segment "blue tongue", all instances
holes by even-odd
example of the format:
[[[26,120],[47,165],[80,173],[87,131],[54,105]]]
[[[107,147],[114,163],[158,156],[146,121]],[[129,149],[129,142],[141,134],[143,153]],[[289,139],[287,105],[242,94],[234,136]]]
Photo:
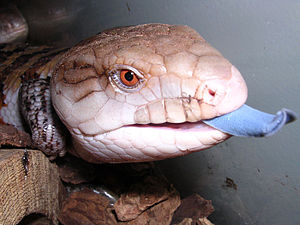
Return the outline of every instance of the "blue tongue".
[[[279,111],[274,115],[257,110],[245,104],[238,109],[230,113],[211,119],[207,120],[203,120],[204,123],[221,131],[235,136],[252,137],[263,137],[270,136],[274,134],[278,131],[286,124],[292,122],[297,119],[297,115],[292,111],[284,108]]]

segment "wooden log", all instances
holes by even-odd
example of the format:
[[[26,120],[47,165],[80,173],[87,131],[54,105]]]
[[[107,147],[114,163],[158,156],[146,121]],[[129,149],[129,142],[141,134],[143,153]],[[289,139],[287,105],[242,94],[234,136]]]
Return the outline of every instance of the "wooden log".
[[[58,224],[58,216],[61,202],[64,195],[64,189],[60,180],[57,165],[50,162],[48,158],[42,153],[36,150],[28,150],[28,171],[26,176],[26,174],[22,158],[24,155],[24,150],[20,149],[10,149],[8,150],[0,149],[0,224],[8,224],[6,225],[16,224],[21,221],[24,216],[34,213],[42,214],[51,220],[54,224]]]

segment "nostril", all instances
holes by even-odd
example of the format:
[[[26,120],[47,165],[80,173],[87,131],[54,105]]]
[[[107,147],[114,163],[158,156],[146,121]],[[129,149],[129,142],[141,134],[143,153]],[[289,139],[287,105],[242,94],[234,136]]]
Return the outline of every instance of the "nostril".
[[[215,97],[216,92],[210,89],[209,88],[208,93],[213,97]]]

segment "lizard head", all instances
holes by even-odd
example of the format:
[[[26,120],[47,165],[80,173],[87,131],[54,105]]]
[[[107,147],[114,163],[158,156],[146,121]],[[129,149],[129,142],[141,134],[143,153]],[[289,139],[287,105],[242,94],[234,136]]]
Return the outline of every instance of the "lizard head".
[[[75,151],[77,155],[90,162],[127,162],[156,160],[173,157],[208,148],[227,139],[230,135],[215,129],[203,123],[202,120],[214,118],[231,112],[241,107],[245,103],[247,96],[247,88],[245,82],[238,70],[215,49],[208,44],[196,31],[187,26],[156,24],[146,24],[137,26],[118,28],[105,31],[92,38],[83,41],[63,55],[52,76],[51,87],[52,102],[57,114],[71,133]]]

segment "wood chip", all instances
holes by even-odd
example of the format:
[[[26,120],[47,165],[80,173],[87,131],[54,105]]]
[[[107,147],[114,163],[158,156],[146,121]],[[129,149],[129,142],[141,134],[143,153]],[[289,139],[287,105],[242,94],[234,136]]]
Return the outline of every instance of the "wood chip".
[[[59,173],[62,180],[67,183],[74,184],[78,184],[90,182],[96,177],[96,165],[83,161],[83,160],[73,156],[69,154],[66,155],[66,156],[57,160],[57,163],[59,167]]]
[[[128,222],[128,224],[168,224],[171,222],[173,213],[177,208],[180,204],[180,198],[179,194],[176,190],[163,176],[159,175],[147,175],[138,180],[137,182],[132,184],[127,192],[123,193],[114,206],[116,214],[119,220]]]
[[[112,212],[112,208],[108,199],[102,195],[98,194],[91,189],[86,188],[81,191],[73,192],[69,197],[64,203],[61,211],[59,216],[59,220],[62,224],[67,225],[74,225],[72,224],[81,225],[112,225],[117,224],[115,217]]]
[[[199,195],[198,194],[194,194],[182,200],[180,207],[175,211],[172,223],[176,224],[180,224],[185,218],[191,218],[193,222],[191,224],[195,225],[199,223],[199,219],[208,217],[214,210],[211,200],[206,200]]]

